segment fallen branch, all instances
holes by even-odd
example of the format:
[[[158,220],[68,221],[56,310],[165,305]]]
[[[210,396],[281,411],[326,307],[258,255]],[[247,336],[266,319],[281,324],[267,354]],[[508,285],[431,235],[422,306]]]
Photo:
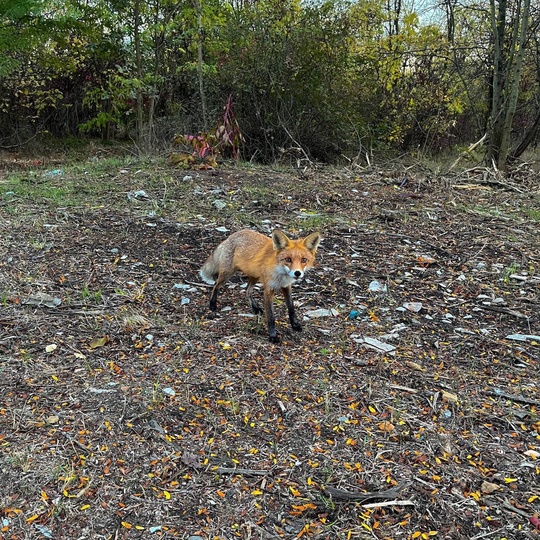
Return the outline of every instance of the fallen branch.
[[[399,495],[402,491],[410,485],[410,482],[405,482],[387,490],[385,490],[378,492],[353,492],[329,486],[322,486],[321,488],[324,493],[334,499],[339,499],[351,501],[361,502],[373,499],[393,499]]]
[[[515,395],[507,393],[499,389],[484,392],[488,395],[505,398],[515,402],[528,404],[529,405],[540,406],[540,401],[527,398],[523,396]]]
[[[265,476],[271,473],[266,470],[260,470],[240,468],[233,468],[219,467],[214,470],[212,468],[212,472],[215,472],[219,474],[238,474],[250,476]]]
[[[517,318],[529,320],[529,317],[521,313],[511,309],[507,308],[503,308],[491,306],[483,306],[479,305],[477,307],[483,310],[496,312],[499,313],[513,316]]]

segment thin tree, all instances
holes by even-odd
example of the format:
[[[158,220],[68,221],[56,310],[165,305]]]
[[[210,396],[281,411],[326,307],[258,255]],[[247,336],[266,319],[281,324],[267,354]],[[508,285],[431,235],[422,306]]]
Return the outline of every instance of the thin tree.
[[[510,5],[508,0],[490,0],[490,17],[492,29],[493,45],[492,99],[488,130],[489,140],[486,159],[489,164],[494,164],[500,171],[506,171],[508,163],[510,150],[510,137],[519,95],[519,87],[530,17],[530,0],[516,0],[515,5]]]

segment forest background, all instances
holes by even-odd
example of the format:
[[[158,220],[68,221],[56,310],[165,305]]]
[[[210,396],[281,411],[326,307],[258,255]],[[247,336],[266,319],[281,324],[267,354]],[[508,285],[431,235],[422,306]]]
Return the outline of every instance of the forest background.
[[[106,139],[131,138],[142,148],[153,148],[178,136],[195,135],[203,145],[259,162],[270,162],[290,153],[324,162],[369,160],[373,152],[413,152],[424,156],[465,149],[481,139],[482,159],[503,171],[537,141],[540,121],[540,5],[534,0],[484,0],[464,2],[442,0],[420,7],[402,0],[325,1],[275,0],[154,0],[146,2],[139,0],[1,0],[0,5],[0,148],[13,149],[32,143],[62,140],[65,145],[77,145],[82,134]]]

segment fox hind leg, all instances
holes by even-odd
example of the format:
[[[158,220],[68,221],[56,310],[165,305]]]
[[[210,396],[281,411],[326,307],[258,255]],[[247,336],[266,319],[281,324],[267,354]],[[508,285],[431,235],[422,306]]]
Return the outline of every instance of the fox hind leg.
[[[259,315],[263,313],[263,310],[253,297],[253,288],[257,282],[257,280],[249,277],[248,284],[246,290],[246,296],[253,313]]]
[[[212,289],[212,291],[209,302],[209,307],[211,311],[217,311],[217,299],[219,291],[221,286],[225,283],[232,277],[233,273],[228,272],[224,272],[219,274]]]
[[[268,329],[269,337],[270,342],[275,343],[279,343],[280,339],[276,331],[274,310],[273,309],[273,305],[274,291],[269,287],[264,287],[264,297],[265,311]]]

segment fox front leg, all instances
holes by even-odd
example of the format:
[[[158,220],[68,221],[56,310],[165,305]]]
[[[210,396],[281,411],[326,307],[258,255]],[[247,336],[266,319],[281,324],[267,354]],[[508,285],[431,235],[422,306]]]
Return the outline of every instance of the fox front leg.
[[[282,292],[285,300],[292,329],[296,331],[302,331],[302,326],[297,319],[296,316],[294,304],[292,299],[291,288],[290,286],[288,287],[282,288]]]

